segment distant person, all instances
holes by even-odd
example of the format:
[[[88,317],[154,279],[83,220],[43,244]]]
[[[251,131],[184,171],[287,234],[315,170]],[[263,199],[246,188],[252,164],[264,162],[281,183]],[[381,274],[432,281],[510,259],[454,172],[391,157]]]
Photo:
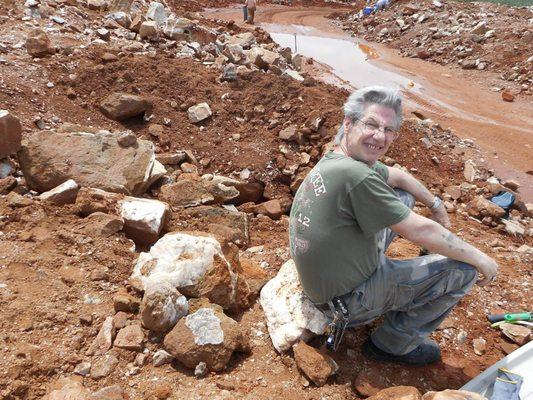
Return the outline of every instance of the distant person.
[[[367,7],[364,8],[367,9],[371,10],[370,12],[374,13],[380,10],[383,10],[389,6],[391,2],[391,0],[377,0],[373,7],[371,4],[372,0],[367,0],[366,3]]]
[[[246,22],[250,24],[254,24],[254,20],[256,8],[256,0],[245,0],[245,4],[247,15],[247,20]]]
[[[449,231],[450,221],[441,199],[430,192],[423,184],[408,173],[385,165],[378,161],[398,138],[402,119],[402,100],[394,90],[378,86],[359,89],[350,95],[344,106],[344,117],[331,151],[327,152],[308,174],[295,195],[289,222],[290,249],[305,295],[329,317],[341,317],[350,327],[366,324],[383,315],[384,320],[363,345],[363,354],[370,359],[416,365],[424,365],[441,360],[439,345],[428,338],[453,308],[470,290],[476,281],[481,285],[491,282],[496,276],[498,265],[493,259]],[[387,258],[386,251],[396,234],[436,254],[402,260]],[[415,200],[425,205],[431,213],[431,220],[412,211]],[[478,271],[484,277],[478,280]]]
[[[390,5],[390,0],[377,0],[374,6],[374,12],[376,12],[380,10],[384,10],[386,8]]]

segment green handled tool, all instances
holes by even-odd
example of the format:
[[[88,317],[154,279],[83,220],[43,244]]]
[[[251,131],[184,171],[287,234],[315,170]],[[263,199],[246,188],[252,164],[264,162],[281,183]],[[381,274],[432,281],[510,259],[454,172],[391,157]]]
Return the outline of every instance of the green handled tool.
[[[507,322],[524,321],[533,321],[533,312],[524,312],[520,313],[497,314],[492,314],[488,316],[488,320],[492,323],[495,323],[503,321]]]

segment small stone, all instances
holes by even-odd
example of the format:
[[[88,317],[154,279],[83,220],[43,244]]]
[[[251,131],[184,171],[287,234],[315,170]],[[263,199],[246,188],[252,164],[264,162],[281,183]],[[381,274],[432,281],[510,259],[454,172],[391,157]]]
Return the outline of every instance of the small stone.
[[[370,397],[366,400],[420,400],[422,397],[418,389],[414,387],[410,386],[398,386],[394,387],[390,387],[382,390]]]
[[[444,192],[450,195],[450,197],[454,200],[461,198],[462,194],[461,187],[457,185],[453,185],[455,186],[449,186],[444,188]]]
[[[113,297],[114,306],[115,312],[121,311],[131,313],[136,313],[139,309],[140,304],[140,300],[131,295],[127,293],[119,293]]]
[[[49,191],[42,193],[39,197],[42,201],[46,201],[58,205],[62,205],[71,203],[75,203],[77,195],[79,191],[79,186],[74,180],[70,179],[64,183]]]
[[[505,341],[503,341],[500,343],[500,347],[505,354],[510,354],[519,348],[519,347],[521,347],[514,343],[509,343]]]
[[[478,338],[473,340],[473,345],[475,354],[479,355],[479,356],[483,355],[486,351],[486,340],[482,338]]]
[[[95,379],[99,379],[107,376],[113,372],[113,371],[119,363],[119,360],[113,355],[108,354],[97,360],[92,364],[90,374],[91,378]]]
[[[19,151],[21,147],[21,136],[22,128],[19,119],[12,115],[9,111],[0,109],[0,159],[4,158]],[[2,176],[3,179],[6,176]]]
[[[28,36],[26,40],[26,47],[28,54],[34,57],[43,57],[47,55],[53,54],[55,51],[51,44],[49,39],[45,31],[39,28],[38,28],[31,31]]]
[[[278,135],[280,139],[287,141],[296,141],[298,137],[297,132],[297,128],[294,124],[280,131]]]
[[[145,21],[140,25],[139,32],[139,36],[143,39],[155,39],[157,36],[158,32],[156,23],[153,21]]]
[[[117,141],[120,146],[125,148],[133,146],[137,143],[137,138],[135,134],[131,131],[127,131],[123,132],[118,136]]]
[[[148,133],[153,136],[155,137],[159,137],[163,135],[164,129],[165,128],[161,125],[157,124],[151,124],[148,128]]]
[[[280,218],[283,213],[279,199],[274,199],[260,204],[254,207],[254,212],[258,214],[262,214],[267,216],[272,219],[276,220]]]
[[[89,348],[86,353],[88,355],[102,355],[106,353],[110,349],[112,345],[113,332],[114,328],[113,321],[113,317],[107,317],[102,325],[101,329]]]
[[[504,182],[503,181],[503,186],[504,186],[509,189],[515,191],[517,191],[520,187],[521,186],[519,182],[515,180],[508,180]]]
[[[357,393],[365,398],[371,396],[376,395],[379,391],[384,389],[388,387],[389,383],[386,381],[386,377],[383,375],[381,370],[377,368],[369,368],[363,370],[358,374],[353,383],[353,387],[356,392]]]
[[[162,349],[160,349],[154,353],[152,360],[153,366],[158,367],[165,364],[171,363],[174,358],[171,354]]]
[[[528,340],[531,333],[531,329],[529,327],[517,324],[504,323],[500,325],[501,332],[508,338],[520,346],[522,346],[527,343]]]
[[[91,363],[89,362],[82,362],[77,365],[76,366],[73,372],[77,375],[85,376],[89,375],[91,367]]]
[[[475,165],[471,160],[467,160],[465,163],[464,168],[464,172],[463,172],[465,179],[469,182],[473,182],[476,176],[476,169]]]
[[[204,377],[207,373],[207,366],[205,362],[201,362],[195,367],[194,374],[197,378]]]
[[[190,122],[195,123],[201,122],[202,121],[208,118],[212,115],[212,112],[208,104],[204,102],[191,107],[188,110],[188,115]]]
[[[144,333],[139,325],[130,325],[125,327],[119,331],[116,338],[114,342],[114,347],[122,348],[133,351],[141,351],[144,338]]]
[[[460,344],[462,344],[466,342],[467,338],[467,334],[466,332],[461,330],[458,334],[457,337],[457,342]]]
[[[298,366],[305,374],[309,378],[319,387],[324,385],[327,381],[327,379],[338,371],[338,366],[334,360],[329,356],[308,345],[305,342],[301,341],[293,347],[295,359]]]
[[[508,90],[506,89],[502,91],[501,94],[502,99],[507,102],[513,102],[515,98],[515,96]]]
[[[428,149],[432,147],[433,146],[429,138],[428,137],[424,137],[420,139],[423,145]]]
[[[96,33],[102,40],[106,40],[106,41],[110,39],[110,32],[109,30],[104,28],[99,28],[101,29],[97,29]]]
[[[118,60],[118,58],[115,54],[106,52],[106,53],[103,54],[101,58],[102,58],[102,61],[107,62],[112,62]]]
[[[29,206],[33,204],[33,200],[29,198],[22,196],[19,194],[14,192],[10,192],[6,197],[7,205],[12,208],[21,208]]]

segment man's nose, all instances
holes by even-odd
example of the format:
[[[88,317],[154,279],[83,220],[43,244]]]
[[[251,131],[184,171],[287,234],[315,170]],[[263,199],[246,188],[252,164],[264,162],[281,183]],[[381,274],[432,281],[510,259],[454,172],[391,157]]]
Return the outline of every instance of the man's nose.
[[[385,129],[384,127],[380,127],[376,129],[375,129],[373,133],[373,135],[374,139],[379,140],[377,139],[385,141],[386,139]]]

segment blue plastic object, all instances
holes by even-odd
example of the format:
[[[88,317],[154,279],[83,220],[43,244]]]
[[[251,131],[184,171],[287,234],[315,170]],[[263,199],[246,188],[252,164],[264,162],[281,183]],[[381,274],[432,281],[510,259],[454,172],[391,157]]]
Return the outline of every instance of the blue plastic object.
[[[515,199],[515,197],[512,193],[504,191],[501,191],[495,196],[491,198],[491,201],[502,208],[506,211],[506,215],[505,217],[507,218],[509,210],[514,203]]]
[[[370,15],[373,11],[373,7],[364,7],[363,10],[363,15]]]

